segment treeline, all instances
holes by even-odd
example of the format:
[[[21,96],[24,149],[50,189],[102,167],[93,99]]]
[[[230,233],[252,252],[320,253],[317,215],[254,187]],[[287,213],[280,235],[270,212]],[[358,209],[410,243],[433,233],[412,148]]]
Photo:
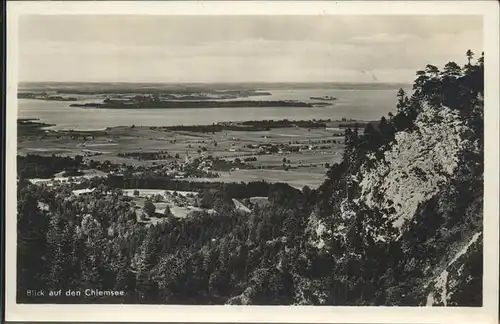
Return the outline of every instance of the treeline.
[[[166,151],[160,150],[161,151],[151,152],[132,152],[118,153],[119,158],[120,157],[131,158],[138,160],[162,160],[174,157],[171,155]]]
[[[232,125],[215,124],[211,125],[185,125],[173,126],[165,127],[165,129],[172,131],[183,131],[187,132],[208,133],[213,133],[225,131],[264,131],[269,130],[268,128],[256,127],[243,127],[239,125]]]
[[[379,148],[385,148],[394,138],[396,132],[412,128],[415,120],[422,110],[423,102],[438,109],[443,106],[459,111],[464,121],[473,128],[478,139],[482,137],[484,125],[483,116],[483,110],[477,108],[482,102],[484,94],[484,57],[480,56],[475,65],[470,62],[472,57],[468,57],[469,63],[462,67],[454,62],[447,63],[441,71],[434,65],[427,65],[425,69],[416,72],[417,77],[413,86],[414,91],[410,97],[403,89],[399,90],[397,95],[398,99],[396,116],[391,113],[386,117],[382,117],[378,123],[368,123],[365,128],[363,136],[358,136],[352,128],[346,136],[360,151],[360,156],[371,151],[379,156],[384,152]]]
[[[273,128],[287,128],[291,127],[314,128],[322,128],[326,127],[325,122],[328,120],[311,121],[302,120],[296,121],[285,119],[281,120],[273,120],[251,121],[247,121],[241,122],[241,126],[242,125],[257,127],[262,127],[270,129]]]
[[[55,174],[62,171],[67,171],[72,174],[77,172],[78,169],[83,167],[82,160],[83,162],[83,157],[78,155],[74,158],[65,156],[64,157],[55,155],[49,156],[45,156],[29,154],[25,156],[17,155],[17,170],[18,178],[22,179],[39,178],[46,179],[54,177]]]
[[[164,129],[175,131],[184,131],[204,133],[212,133],[226,131],[268,131],[277,128],[289,128],[293,127],[310,128],[326,128],[326,122],[331,120],[307,121],[292,121],[285,119],[283,120],[273,120],[249,121],[230,123],[220,123],[209,125],[181,125],[164,127]]]
[[[266,197],[271,193],[278,188],[285,190],[297,191],[292,187],[283,183],[270,183],[263,181],[256,181],[245,183],[232,183],[210,182],[197,182],[184,180],[170,179],[165,177],[155,176],[137,176],[127,177],[115,175],[109,175],[105,178],[101,178],[93,180],[92,186],[96,186],[103,184],[110,188],[125,189],[158,189],[165,190],[188,191],[219,190],[226,192],[228,197],[235,198],[244,198],[256,196],[262,196]]]

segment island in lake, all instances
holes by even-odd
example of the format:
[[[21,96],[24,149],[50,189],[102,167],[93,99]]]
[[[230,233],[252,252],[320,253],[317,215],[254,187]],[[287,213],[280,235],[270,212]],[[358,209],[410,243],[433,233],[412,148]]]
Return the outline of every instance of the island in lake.
[[[80,89],[51,86],[49,90],[41,88],[31,88],[25,89],[18,94],[19,99],[43,100],[48,101],[74,101],[69,107],[86,108],[123,109],[166,109],[175,108],[179,109],[186,108],[228,108],[269,107],[319,107],[332,105],[331,101],[337,99],[329,96],[321,97],[311,97],[312,100],[264,100],[260,98],[249,99],[253,97],[273,96],[270,92],[256,89],[212,89],[199,86],[195,88],[187,88],[165,89],[158,86],[152,87],[128,88],[124,86],[113,88],[99,88],[95,86]]]
[[[91,108],[122,109],[158,109],[181,108],[226,108],[249,107],[312,107],[330,105],[325,103],[312,103],[299,101],[283,100],[254,101],[252,100],[234,100],[230,101],[212,100],[196,100],[194,101],[178,100],[123,100],[105,99],[102,103],[79,103],[71,104],[70,107]]]
[[[24,92],[20,92],[22,93],[18,93],[18,99],[33,99],[37,100],[56,101],[78,101],[78,98],[74,97],[68,97],[57,95],[49,95],[45,93],[38,93]]]

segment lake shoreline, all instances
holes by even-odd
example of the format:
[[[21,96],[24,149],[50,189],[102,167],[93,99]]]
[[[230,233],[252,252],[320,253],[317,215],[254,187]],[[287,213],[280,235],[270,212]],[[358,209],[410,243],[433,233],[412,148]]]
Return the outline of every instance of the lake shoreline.
[[[337,128],[339,129],[358,126],[358,128],[362,128],[368,124],[376,121],[347,119],[343,120],[322,119],[300,120],[289,120],[285,119],[279,120],[256,120],[223,122],[219,122],[211,124],[199,125],[185,125],[163,126],[133,125],[109,126],[97,129],[59,129],[56,124],[50,124],[43,122],[35,118],[18,118],[18,131],[20,136],[26,135],[23,130],[28,129],[36,134],[37,129],[40,134],[52,133],[71,134],[77,135],[83,133],[90,135],[97,133],[101,134],[110,131],[131,129],[160,130],[174,132],[207,133],[212,133],[226,131],[238,131],[245,132],[247,131],[260,132],[270,131],[272,129],[300,127],[298,128]]]
[[[219,122],[239,122],[255,120],[279,120],[285,118],[289,120],[339,120],[343,118],[366,121],[378,119],[389,112],[395,113],[394,109],[386,107],[394,107],[397,103],[396,93],[398,89],[382,90],[371,90],[356,91],[356,89],[343,90],[327,89],[312,89],[294,89],[271,91],[272,95],[252,98],[248,100],[269,101],[283,101],[312,103],[310,96],[318,97],[331,96],[338,98],[332,105],[313,105],[313,107],[221,107],[204,108],[176,109],[172,108],[164,109],[110,109],[89,107],[85,108],[69,107],[70,103],[64,102],[23,99],[18,99],[18,117],[23,118],[38,118],[43,122],[54,125],[47,130],[68,131],[72,129],[80,131],[101,130],[109,127],[138,125],[162,127],[167,126],[192,125],[208,125]],[[103,103],[103,98],[83,97],[78,103],[87,103],[94,104]]]

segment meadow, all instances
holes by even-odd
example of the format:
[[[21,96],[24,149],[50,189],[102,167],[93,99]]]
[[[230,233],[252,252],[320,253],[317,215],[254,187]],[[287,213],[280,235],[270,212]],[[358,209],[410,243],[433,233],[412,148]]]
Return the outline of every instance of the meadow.
[[[172,131],[165,128],[134,126],[110,127],[105,130],[93,131],[46,131],[41,134],[28,134],[19,136],[18,145],[18,154],[58,155],[71,156],[82,155],[86,161],[108,161],[112,163],[139,166],[150,166],[173,162],[182,163],[186,160],[194,158],[204,159],[210,156],[230,161],[252,159],[254,160],[246,163],[249,168],[236,168],[230,171],[213,170],[220,174],[220,178],[208,179],[192,179],[198,181],[244,182],[258,180],[264,180],[274,182],[285,182],[295,186],[315,186],[323,181],[328,166],[341,160],[343,148],[343,131],[335,125],[320,128],[305,128],[297,127],[277,128],[261,131],[226,131],[207,133],[180,131]],[[156,159],[141,159],[141,155],[162,152]],[[273,146],[275,151],[270,152],[263,149]],[[296,147],[292,152],[289,147]]]

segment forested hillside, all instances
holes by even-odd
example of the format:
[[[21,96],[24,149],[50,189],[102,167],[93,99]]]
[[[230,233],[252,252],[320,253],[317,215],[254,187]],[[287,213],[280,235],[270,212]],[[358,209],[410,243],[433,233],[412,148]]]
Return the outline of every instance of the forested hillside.
[[[203,204],[216,210],[215,214],[201,212],[183,219],[169,217],[165,222],[146,226],[138,222],[130,203],[110,180],[88,195],[74,196],[69,188],[57,190],[20,180],[18,190],[18,302],[48,302],[44,299],[25,296],[26,289],[78,290],[91,289],[125,291],[125,296],[89,298],[52,297],[51,302],[72,303],[247,304],[268,305],[441,305],[480,306],[482,301],[483,141],[483,55],[476,61],[468,51],[468,63],[463,67],[451,61],[441,69],[432,65],[418,72],[411,96],[399,90],[397,113],[382,117],[378,124],[369,124],[361,135],[357,129],[347,129],[343,162],[332,166],[324,183],[317,189],[304,188],[301,192],[284,184],[266,187],[270,203],[255,207],[250,214],[234,208],[232,186],[220,184],[218,188],[199,189]],[[244,199],[245,186],[241,185],[238,197]]]

